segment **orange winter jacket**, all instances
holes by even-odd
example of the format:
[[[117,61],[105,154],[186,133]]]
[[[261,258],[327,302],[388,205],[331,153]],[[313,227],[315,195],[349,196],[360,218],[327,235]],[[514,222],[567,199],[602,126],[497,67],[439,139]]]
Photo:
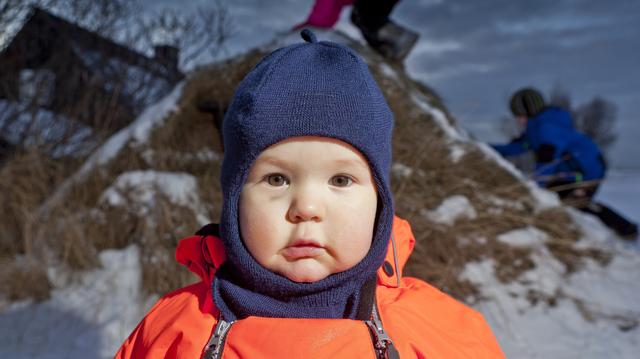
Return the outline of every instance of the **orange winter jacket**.
[[[402,276],[402,270],[416,242],[407,221],[395,217],[393,227],[395,246],[391,240],[384,265],[379,269],[376,299],[383,325],[402,359],[413,358],[504,358],[502,351],[482,315],[419,279]],[[158,301],[122,345],[115,358],[202,358],[217,322],[218,311],[211,297],[211,285],[215,271],[225,259],[222,243],[214,236],[194,236],[181,240],[176,251],[177,260],[199,276],[201,281],[166,295]],[[350,319],[300,319],[249,317],[232,323],[222,346],[221,358],[377,358],[366,322]]]

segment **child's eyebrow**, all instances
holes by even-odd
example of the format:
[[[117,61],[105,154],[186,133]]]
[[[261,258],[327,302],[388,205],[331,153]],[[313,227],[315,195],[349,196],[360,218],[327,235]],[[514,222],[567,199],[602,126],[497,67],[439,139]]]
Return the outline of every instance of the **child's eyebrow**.
[[[334,161],[337,165],[350,166],[356,166],[360,167],[364,169],[368,169],[369,168],[367,163],[361,160],[355,159],[338,159]]]
[[[261,156],[255,163],[267,164],[275,166],[286,169],[290,168],[295,167],[295,162],[291,162],[280,158],[275,156]],[[338,158],[340,159],[330,160],[333,165],[346,167],[355,166],[364,169],[369,170],[368,163],[362,160],[349,158]]]
[[[272,156],[260,156],[256,161],[256,163],[264,163],[269,164],[280,167],[289,167],[288,161],[280,159],[280,158]]]

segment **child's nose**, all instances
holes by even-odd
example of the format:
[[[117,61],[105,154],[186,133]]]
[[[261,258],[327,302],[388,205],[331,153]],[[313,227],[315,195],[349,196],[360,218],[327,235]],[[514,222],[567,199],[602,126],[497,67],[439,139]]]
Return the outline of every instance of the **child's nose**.
[[[299,189],[295,194],[288,212],[289,220],[295,223],[306,221],[320,222],[324,217],[325,213],[325,209],[320,195],[317,191],[310,188]]]

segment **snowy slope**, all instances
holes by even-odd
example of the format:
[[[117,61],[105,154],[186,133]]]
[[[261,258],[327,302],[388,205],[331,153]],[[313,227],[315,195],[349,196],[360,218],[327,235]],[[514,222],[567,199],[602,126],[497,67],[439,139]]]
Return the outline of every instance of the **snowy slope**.
[[[464,274],[474,282],[481,284],[482,292],[489,300],[481,302],[477,308],[483,313],[494,330],[503,349],[509,358],[551,358],[560,359],[579,358],[592,359],[609,357],[637,359],[640,348],[640,308],[638,299],[640,295],[640,286],[637,281],[640,264],[640,252],[612,237],[612,233],[592,217],[573,210],[573,216],[587,233],[581,241],[586,245],[608,248],[615,254],[607,267],[590,261],[584,269],[568,277],[563,274],[563,266],[553,258],[542,244],[545,239],[536,229],[520,230],[503,235],[502,239],[518,245],[527,245],[535,248],[534,262],[538,265],[536,269],[528,272],[519,282],[505,285],[494,279],[492,262],[469,263]],[[532,287],[553,298],[559,293],[560,298],[548,304],[542,299],[534,306],[525,298]]]

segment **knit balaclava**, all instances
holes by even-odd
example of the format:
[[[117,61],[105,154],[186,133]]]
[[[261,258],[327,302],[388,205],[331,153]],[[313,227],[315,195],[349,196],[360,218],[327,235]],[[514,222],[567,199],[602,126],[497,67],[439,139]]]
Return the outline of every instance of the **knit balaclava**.
[[[362,295],[362,288],[373,279],[384,258],[390,237],[393,218],[393,207],[389,181],[393,116],[381,92],[365,64],[355,52],[347,47],[333,42],[316,41],[314,34],[304,29],[302,35],[306,42],[281,48],[266,56],[241,82],[225,116],[223,125],[224,153],[221,175],[223,202],[220,227],[220,235],[226,251],[227,260],[216,272],[212,288],[215,302],[225,320],[232,321],[250,316],[304,318],[356,318]],[[333,138],[346,142],[361,152],[368,161],[376,183],[378,194],[378,211],[371,248],[366,256],[354,267],[312,283],[298,283],[266,269],[255,260],[244,245],[239,228],[239,197],[251,166],[259,154],[268,147],[283,140],[302,136],[317,136]]]

